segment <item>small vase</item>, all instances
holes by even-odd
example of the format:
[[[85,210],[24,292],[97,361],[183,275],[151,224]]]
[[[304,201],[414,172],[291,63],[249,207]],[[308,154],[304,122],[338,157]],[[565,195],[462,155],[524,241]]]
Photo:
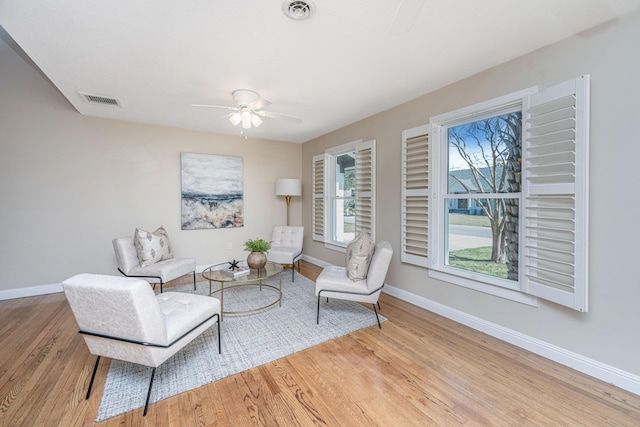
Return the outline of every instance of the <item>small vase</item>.
[[[267,262],[267,257],[264,253],[260,252],[251,252],[247,259],[247,264],[250,269],[260,269],[264,268]]]

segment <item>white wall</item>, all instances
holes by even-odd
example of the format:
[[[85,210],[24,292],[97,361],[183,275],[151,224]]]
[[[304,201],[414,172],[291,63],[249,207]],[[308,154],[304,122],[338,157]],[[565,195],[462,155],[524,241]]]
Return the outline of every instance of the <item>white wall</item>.
[[[637,271],[640,236],[637,224],[640,210],[637,186],[640,149],[638,122],[640,118],[640,57],[638,49],[640,42],[640,14],[638,12],[494,68],[304,144],[303,149],[303,181],[310,184],[312,157],[330,147],[354,140],[377,139],[377,240],[390,240],[396,252],[387,279],[389,285],[439,304],[607,365],[636,375],[640,374],[640,309],[640,276]],[[429,117],[532,86],[548,87],[576,77],[581,74],[591,74],[590,253],[590,311],[582,314],[540,299],[538,308],[509,301],[429,278],[425,269],[402,264],[398,253],[400,246],[401,130],[428,123]],[[334,263],[344,263],[344,254],[326,250],[322,244],[312,241],[309,232],[305,240],[305,252],[308,256]],[[303,203],[303,225],[311,229],[311,198],[305,195]]]
[[[241,244],[249,238],[261,237],[270,238],[273,225],[286,223],[286,205],[284,199],[275,197],[275,180],[282,177],[301,178],[301,145],[274,141],[258,140],[81,116],[70,105],[63,96],[4,43],[0,40],[0,273],[0,291],[54,284],[78,272],[117,274],[111,240],[116,237],[133,234],[135,227],[152,230],[163,224],[168,231],[176,256],[193,257],[200,266],[246,257]],[[180,221],[180,152],[241,156],[244,163],[245,224],[242,228],[182,231]],[[292,201],[291,223],[295,225],[301,223],[301,201],[295,197]],[[227,242],[232,242],[232,250],[227,249]]]

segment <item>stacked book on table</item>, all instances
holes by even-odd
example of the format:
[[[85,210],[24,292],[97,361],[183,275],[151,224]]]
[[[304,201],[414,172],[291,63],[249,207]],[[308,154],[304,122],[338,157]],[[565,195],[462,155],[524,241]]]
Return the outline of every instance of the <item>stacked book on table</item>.
[[[250,273],[250,269],[247,267],[240,267],[240,268],[232,270],[228,269],[224,269],[220,270],[220,273],[226,276],[233,278],[235,278],[247,275]]]

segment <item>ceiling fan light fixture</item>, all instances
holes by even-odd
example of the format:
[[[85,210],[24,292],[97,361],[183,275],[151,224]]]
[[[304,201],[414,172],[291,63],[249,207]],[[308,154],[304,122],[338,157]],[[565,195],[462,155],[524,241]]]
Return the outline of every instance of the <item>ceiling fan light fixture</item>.
[[[246,107],[242,107],[240,112],[242,121],[250,121],[251,119],[252,113],[250,109]]]
[[[242,120],[240,112],[236,112],[229,117],[229,120],[233,126],[237,126]]]
[[[255,128],[259,127],[263,122],[261,118],[257,115],[252,113],[251,122]]]

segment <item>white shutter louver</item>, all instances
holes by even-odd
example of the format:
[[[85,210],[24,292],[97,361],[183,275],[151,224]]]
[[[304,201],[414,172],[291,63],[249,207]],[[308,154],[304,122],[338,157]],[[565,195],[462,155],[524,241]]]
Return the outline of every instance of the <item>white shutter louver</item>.
[[[375,205],[374,207],[375,181],[375,139],[358,144],[356,148],[355,168],[356,172],[355,181],[356,190],[355,209],[355,231],[358,233],[363,230],[367,231],[370,235],[373,241],[375,241],[374,219]]]
[[[588,311],[588,170],[589,76],[582,76],[576,79],[530,95],[525,125],[526,129],[523,176],[524,182],[524,226],[523,235],[524,290],[528,293],[580,311]]]
[[[313,157],[312,183],[313,190],[312,211],[312,226],[313,240],[325,241],[325,167],[327,163],[325,154],[321,154]]]
[[[422,126],[403,131],[402,152],[402,225],[401,260],[404,262],[425,267],[428,267],[428,229],[429,199],[428,195],[429,187],[429,126]]]

